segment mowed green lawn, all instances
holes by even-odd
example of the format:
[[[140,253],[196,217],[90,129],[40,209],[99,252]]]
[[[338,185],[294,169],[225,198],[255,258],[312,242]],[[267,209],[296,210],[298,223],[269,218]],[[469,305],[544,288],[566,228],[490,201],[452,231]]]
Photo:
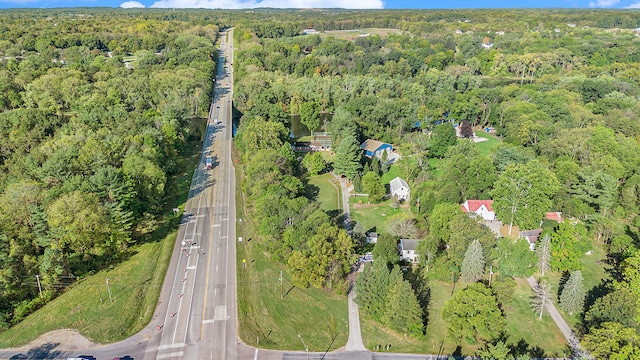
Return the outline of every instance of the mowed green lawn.
[[[489,134],[479,130],[476,130],[476,136],[480,138],[484,138],[488,140],[486,141],[476,143],[476,146],[481,154],[486,155],[490,155],[494,150],[500,143],[500,140],[492,134]]]
[[[18,346],[26,343],[49,331],[66,328],[76,329],[84,336],[97,343],[111,343],[130,337],[141,330],[151,321],[160,293],[169,261],[176,239],[179,220],[168,208],[168,212],[161,220],[161,226],[155,231],[150,242],[135,246],[129,250],[127,258],[95,274],[76,281],[61,295],[13,327],[0,334],[0,348]],[[188,170],[176,178],[177,190],[172,196],[175,206],[183,209],[189,189],[194,168],[200,159],[200,140],[188,143],[191,154],[185,158],[184,168]],[[106,282],[108,277],[113,301],[110,301]]]
[[[411,210],[407,207],[400,207],[396,209],[392,208],[388,200],[378,204],[367,204],[367,197],[350,197],[351,218],[354,225],[356,221],[361,222],[367,232],[368,231],[374,228],[376,232],[381,233],[387,232],[387,219],[392,216],[401,213],[405,213],[411,215]]]
[[[341,210],[341,206],[340,189],[339,184],[336,184],[337,179],[330,173],[310,177],[308,181],[310,185],[318,189],[318,192],[315,200],[319,202],[322,210],[329,212],[333,212]]]

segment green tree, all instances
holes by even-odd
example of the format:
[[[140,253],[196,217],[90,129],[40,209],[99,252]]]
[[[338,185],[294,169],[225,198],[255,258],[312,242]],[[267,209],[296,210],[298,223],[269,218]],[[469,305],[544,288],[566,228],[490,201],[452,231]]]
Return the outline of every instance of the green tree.
[[[334,172],[339,175],[343,175],[350,179],[354,178],[361,168],[360,159],[360,153],[361,151],[355,135],[350,134],[341,139],[336,148],[336,155],[334,163]]]
[[[304,157],[302,162],[303,166],[308,170],[309,175],[314,176],[322,172],[326,167],[326,162],[324,158],[320,152],[311,152]]]
[[[374,261],[373,264],[369,264],[365,265],[364,270],[358,277],[356,281],[356,291],[357,295],[356,300],[361,310],[377,321],[381,321],[385,313],[387,296],[389,287],[390,271],[387,265],[384,261]]]
[[[636,305],[638,301],[637,296],[631,293],[627,287],[621,287],[612,291],[601,297],[597,298],[593,304],[585,313],[584,319],[587,326],[590,328],[598,327],[607,322],[616,322],[621,324],[625,327],[639,329],[640,325],[637,320],[637,309]]]
[[[551,237],[551,257],[550,261],[551,269],[558,271],[569,271],[578,269],[582,266],[579,260],[582,255],[590,248],[590,242],[587,235],[586,230],[581,224],[574,225],[566,221],[559,224],[559,226],[554,232]]]
[[[491,194],[494,200],[492,206],[499,218],[509,223],[509,235],[513,225],[514,223],[524,229],[532,229],[537,227],[545,212],[550,208],[552,203],[551,199],[556,193],[560,186],[554,174],[543,164],[535,160],[524,164],[512,164],[507,166],[494,185],[494,189]]]
[[[589,351],[592,356],[598,359],[607,359],[618,360],[635,359],[640,358],[640,337],[634,328],[625,328],[622,324],[614,322],[606,322],[599,327],[591,329],[590,333],[586,334],[583,340],[583,344]]]
[[[404,213],[399,213],[392,216],[387,220],[387,227],[389,232],[393,235],[400,238],[411,239],[415,239],[418,235],[418,230],[416,226],[416,222],[412,215],[402,212]]]
[[[468,247],[465,253],[461,268],[461,280],[466,283],[471,283],[482,279],[484,274],[485,262],[482,246],[476,238]]]
[[[449,300],[445,304],[442,311],[443,319],[448,322],[448,326],[447,335],[453,340],[459,343],[464,339],[468,344],[475,344],[478,340],[484,343],[490,343],[499,338],[503,333],[505,329],[505,320],[495,298],[490,289],[481,283],[472,283],[466,288],[458,292]]]
[[[451,123],[444,123],[436,126],[433,131],[430,137],[429,149],[431,157],[443,158],[446,154],[450,146],[455,145],[456,141],[456,135],[454,127]]]
[[[509,238],[502,237],[498,241],[497,245],[492,251],[492,258],[494,259],[497,266],[497,270],[503,275],[515,277],[527,277],[532,275],[535,269],[536,257],[535,253],[531,251],[528,242],[520,239],[514,241]]]
[[[375,262],[382,262],[391,267],[399,262],[399,255],[398,242],[396,238],[388,234],[383,233],[379,235],[378,240],[373,249],[372,254]]]
[[[510,355],[511,349],[507,344],[502,341],[498,341],[498,342],[494,344],[488,343],[484,348],[479,350],[477,354],[481,359],[486,360],[509,360],[514,358]]]
[[[320,110],[318,104],[312,101],[301,104],[299,112],[300,118],[300,122],[306,126],[310,131],[312,133],[317,130],[320,126]]]
[[[422,310],[415,293],[408,280],[404,280],[399,275],[393,282],[389,284],[389,289],[385,300],[386,306],[383,318],[383,321],[389,328],[402,334],[416,336],[422,335],[424,326],[422,322]]]
[[[363,176],[362,181],[362,187],[364,192],[367,193],[371,202],[376,203],[382,200],[386,193],[386,189],[380,178],[377,174],[373,172],[369,172]]]
[[[559,304],[561,308],[571,314],[582,311],[585,297],[585,292],[581,270],[572,271],[568,280],[565,284],[559,299]]]

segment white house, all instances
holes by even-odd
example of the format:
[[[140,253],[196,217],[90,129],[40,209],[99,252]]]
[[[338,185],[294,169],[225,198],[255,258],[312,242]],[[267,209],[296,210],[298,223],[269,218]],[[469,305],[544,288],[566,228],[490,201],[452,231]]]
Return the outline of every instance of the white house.
[[[370,232],[366,234],[365,242],[368,243],[372,244],[376,244],[378,240],[378,234],[375,232]]]
[[[390,190],[391,196],[397,196],[398,200],[408,200],[410,197],[410,190],[407,182],[399,177],[396,177],[390,181]]]
[[[472,213],[483,218],[485,220],[496,220],[495,213],[491,206],[494,200],[466,200],[461,206],[463,212],[468,213]]]
[[[400,239],[399,248],[401,253],[400,258],[401,261],[408,261],[413,263],[419,261],[419,256],[416,251],[419,240],[411,239]]]

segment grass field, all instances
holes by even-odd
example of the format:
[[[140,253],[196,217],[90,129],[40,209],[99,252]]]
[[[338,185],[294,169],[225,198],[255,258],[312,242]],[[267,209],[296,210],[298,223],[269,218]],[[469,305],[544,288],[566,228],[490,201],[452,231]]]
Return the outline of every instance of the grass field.
[[[316,199],[321,205],[321,209],[322,209],[328,212],[333,212],[341,210],[340,187],[335,183],[336,179],[332,174],[328,173],[315,176],[309,178],[309,184],[317,188],[318,190]]]
[[[184,168],[188,170],[176,179],[177,190],[169,205],[168,212],[161,220],[161,226],[155,232],[149,242],[130,248],[127,259],[95,274],[79,280],[68,288],[65,292],[15,326],[0,334],[0,347],[12,347],[24,344],[51,330],[66,328],[76,329],[87,338],[98,343],[109,343],[121,340],[131,336],[139,331],[149,323],[155,310],[171,254],[176,240],[179,217],[175,217],[171,211],[171,207],[179,207],[183,209],[195,165],[199,160],[200,141],[193,141],[187,147],[193,151],[185,160]],[[109,278],[113,302],[110,302],[105,278]]]
[[[388,185],[391,180],[399,176],[402,177],[400,173],[399,168],[397,165],[392,165],[386,173],[382,174],[381,178],[382,182],[386,186]]]
[[[350,197],[351,216],[354,223],[357,221],[361,222],[364,227],[367,231],[374,228],[377,233],[386,232],[386,222],[389,217],[399,213],[406,213],[411,215],[411,210],[407,207],[400,207],[396,209],[391,208],[389,201],[385,201],[379,204],[367,204],[367,197]],[[358,203],[362,200],[362,204]]]
[[[496,137],[494,135],[488,134],[482,131],[476,130],[476,137],[488,139],[489,140],[477,143],[476,142],[476,146],[481,154],[486,155],[490,155],[496,147],[500,144],[500,140]]]
[[[274,349],[304,350],[299,334],[312,352],[334,350],[345,345],[348,337],[348,317],[346,297],[338,297],[319,289],[300,289],[292,286],[287,275],[286,271],[282,271],[283,277],[282,284],[279,280],[281,272],[284,268],[273,263],[260,248],[258,240],[238,242],[237,251],[239,335],[246,344],[263,348]],[[253,238],[248,221],[244,221],[237,227],[237,235],[247,239]],[[242,210],[243,198],[239,189],[236,196],[238,218],[247,218]],[[247,267],[243,268],[241,259],[246,259]],[[236,179],[242,179],[238,169]]]

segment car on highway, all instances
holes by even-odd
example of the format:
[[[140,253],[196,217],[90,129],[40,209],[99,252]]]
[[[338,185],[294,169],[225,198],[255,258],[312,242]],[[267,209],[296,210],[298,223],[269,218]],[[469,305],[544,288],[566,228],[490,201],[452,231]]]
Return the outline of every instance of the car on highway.
[[[208,170],[212,169],[212,158],[207,158],[206,161],[206,169]]]

